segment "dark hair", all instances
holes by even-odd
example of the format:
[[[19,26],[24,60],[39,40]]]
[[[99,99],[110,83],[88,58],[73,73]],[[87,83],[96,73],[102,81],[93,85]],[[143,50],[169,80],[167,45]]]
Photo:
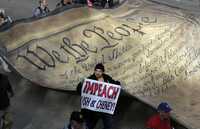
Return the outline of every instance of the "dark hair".
[[[0,17],[5,18],[5,14],[2,12],[0,12]]]
[[[64,4],[64,0],[61,0],[61,4]]]
[[[71,114],[70,118],[70,122],[72,120],[78,121],[76,122],[83,123],[84,121],[84,119],[82,113],[77,111],[73,111]]]
[[[39,0],[39,4],[41,4],[43,1],[44,0]]]
[[[67,2],[66,4],[64,2],[64,0],[61,0],[61,3],[64,7],[64,5],[68,4],[72,3],[68,1]]]
[[[4,18],[4,17],[3,13],[0,13],[0,17],[3,18]]]
[[[97,69],[101,69],[104,73],[105,70],[104,65],[102,63],[98,63],[95,67],[95,71]]]

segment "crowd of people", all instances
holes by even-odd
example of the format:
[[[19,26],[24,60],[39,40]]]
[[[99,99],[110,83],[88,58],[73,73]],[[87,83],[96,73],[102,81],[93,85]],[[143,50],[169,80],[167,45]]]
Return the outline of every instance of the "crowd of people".
[[[174,129],[174,128],[171,122],[170,115],[171,110],[172,110],[168,103],[164,102],[162,102],[158,105],[157,110],[158,113],[157,113],[151,116],[150,116],[145,124],[145,129]],[[113,117],[114,116],[107,117],[109,116],[103,117],[98,113],[97,112],[93,112],[92,114],[89,114],[89,112],[86,114],[86,117],[85,117],[83,112],[77,111],[75,111],[71,113],[71,115],[70,120],[66,122],[63,129],[95,129],[95,127],[96,123],[93,123],[94,121],[90,119],[93,118],[96,120],[96,118],[100,118],[104,121],[105,121]],[[115,124],[111,121],[110,121],[105,124],[104,122],[104,126],[103,129],[113,129],[113,124]],[[89,119],[90,120],[89,122],[87,117],[88,115],[91,115]],[[107,125],[108,123],[110,125]],[[90,125],[92,124],[93,126]],[[91,110],[90,112],[91,113]]]
[[[72,5],[75,4],[81,4],[85,5],[84,4],[89,6],[90,7],[94,7],[92,6],[98,5],[103,8],[105,8],[107,4],[109,8],[113,7],[114,5],[114,4],[113,0],[61,0],[58,4],[57,2],[55,9],[62,8],[66,6]],[[48,4],[47,0],[39,0],[39,4],[38,7],[34,8],[33,11],[33,17],[42,17],[48,15],[51,11],[48,6]],[[13,23],[13,21],[10,16],[7,16],[4,9],[0,9],[0,26],[6,25],[6,24],[8,25],[12,23]]]

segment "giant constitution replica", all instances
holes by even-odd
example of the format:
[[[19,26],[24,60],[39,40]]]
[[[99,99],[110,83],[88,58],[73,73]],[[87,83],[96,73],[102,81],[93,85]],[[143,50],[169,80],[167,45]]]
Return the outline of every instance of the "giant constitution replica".
[[[169,101],[173,108],[173,115],[180,121],[189,127],[196,129],[200,127],[200,77],[200,18],[185,10],[164,6],[143,0],[129,0],[120,6],[111,10],[98,10],[86,7],[72,8],[60,13],[55,14],[29,22],[21,22],[8,29],[0,32],[0,38],[1,46],[7,50],[6,57],[7,62],[23,77],[41,86],[59,90],[76,90],[77,83],[93,72],[95,66],[98,62],[102,62],[106,68],[106,72],[114,77],[113,78],[121,81],[123,89],[130,94],[150,104],[155,105],[164,99]]]

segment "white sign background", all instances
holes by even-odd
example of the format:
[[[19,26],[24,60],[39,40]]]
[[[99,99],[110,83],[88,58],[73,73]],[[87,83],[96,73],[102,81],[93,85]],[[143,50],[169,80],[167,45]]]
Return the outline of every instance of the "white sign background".
[[[81,94],[81,108],[84,109],[88,109],[93,111],[102,112],[104,113],[113,114],[115,110],[117,103],[119,95],[121,90],[121,86],[109,83],[103,82],[98,81],[89,79],[85,79],[85,80],[82,87]],[[86,82],[89,82],[91,87],[93,83],[98,84],[98,91],[96,88],[96,92],[90,93],[93,91],[87,90],[91,92],[87,92],[89,93],[84,92],[84,89],[87,88]],[[102,96],[98,94],[101,93],[102,93],[106,85],[106,96]],[[110,98],[107,96],[112,96],[112,95],[114,91],[108,89],[115,89],[115,92],[116,94],[114,98]],[[100,89],[99,86],[101,85],[102,85]],[[95,86],[94,84],[93,86]],[[109,91],[111,92],[108,92]]]

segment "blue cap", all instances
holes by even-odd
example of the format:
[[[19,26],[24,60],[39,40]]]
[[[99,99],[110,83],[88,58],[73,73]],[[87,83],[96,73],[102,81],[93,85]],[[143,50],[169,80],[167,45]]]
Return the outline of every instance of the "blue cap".
[[[172,110],[168,103],[164,102],[161,102],[157,108],[158,111],[163,111],[167,113],[171,111]]]

